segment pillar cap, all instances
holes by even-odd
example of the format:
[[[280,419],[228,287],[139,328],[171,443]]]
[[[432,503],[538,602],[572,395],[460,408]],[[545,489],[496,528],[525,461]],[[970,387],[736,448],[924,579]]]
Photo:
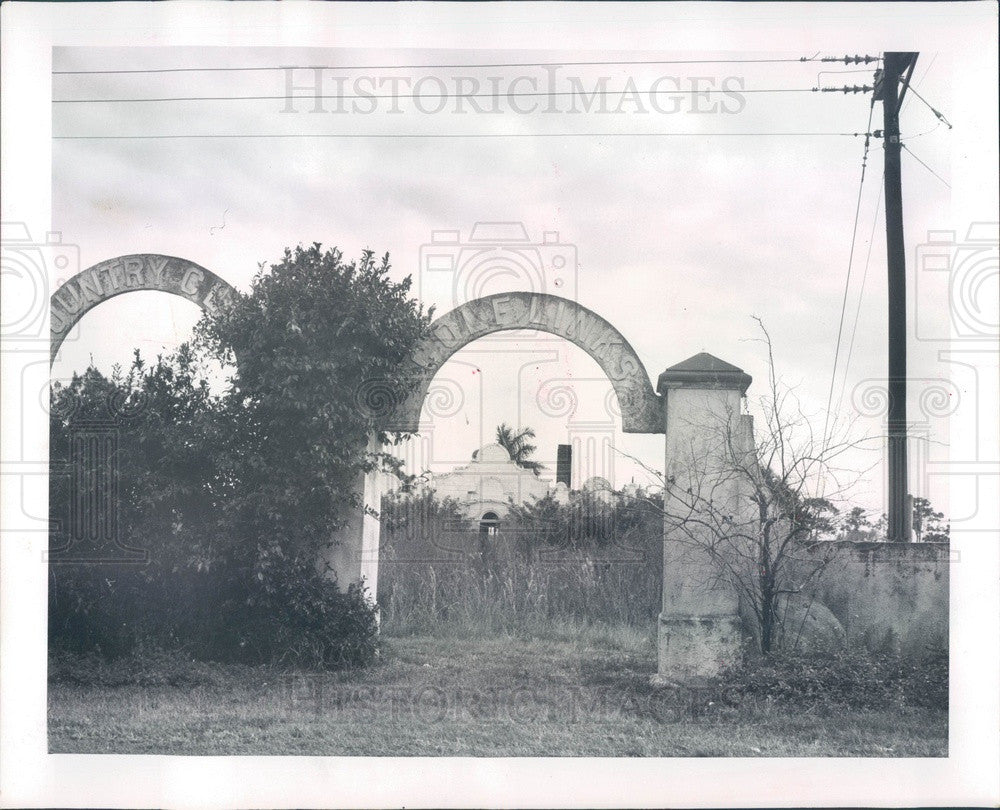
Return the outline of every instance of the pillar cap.
[[[682,388],[703,389],[717,389],[738,390],[744,395],[753,378],[739,368],[703,351],[667,369],[658,377],[657,392],[662,395],[666,390]]]

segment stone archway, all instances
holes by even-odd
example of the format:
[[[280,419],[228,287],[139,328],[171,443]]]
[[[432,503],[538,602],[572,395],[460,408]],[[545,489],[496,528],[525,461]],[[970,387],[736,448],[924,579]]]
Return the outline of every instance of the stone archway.
[[[166,292],[189,300],[208,312],[236,296],[236,290],[214,273],[188,260],[157,254],[131,254],[108,259],[78,273],[59,287],[50,297],[50,369],[64,340],[72,328],[87,312],[110,299],[129,292],[148,291]],[[113,511],[119,506],[107,498],[109,477],[99,475],[79,475],[74,472],[73,485],[87,491],[87,497],[99,511],[92,521],[87,521],[86,531],[99,533],[87,540],[98,543],[100,551],[73,560],[82,562],[97,560],[134,560],[143,558],[146,552],[119,544],[100,534],[100,528],[116,522]],[[104,459],[110,459],[117,450],[117,432],[106,424],[90,424],[82,436],[84,448],[98,441],[110,450],[104,451]],[[113,476],[110,468],[105,472]]]
[[[87,312],[105,301],[122,294],[139,291],[161,291],[184,298],[211,312],[222,303],[236,295],[235,289],[214,273],[186,259],[157,254],[131,254],[117,257],[101,262],[80,272],[59,287],[51,296],[50,365],[54,360],[63,341],[70,330]]]
[[[600,366],[612,384],[619,401],[623,432],[664,434],[664,400],[656,394],[641,359],[623,335],[605,319],[574,301],[549,294],[522,291],[496,294],[472,300],[437,318],[430,326],[426,337],[415,346],[403,375],[409,378],[411,394],[401,401],[383,380],[362,381],[358,388],[358,406],[368,409],[385,431],[419,434],[421,410],[434,376],[454,353],[473,341],[497,332],[513,330],[534,330],[564,338],[584,350]],[[336,544],[325,561],[343,586],[364,581],[373,595],[377,589],[379,546],[379,523],[372,515],[380,510],[381,492],[379,476],[371,473],[359,477],[355,489],[365,506],[335,536]],[[368,450],[373,453],[379,449],[373,435]]]
[[[499,331],[520,329],[537,330],[565,338],[586,351],[607,374],[619,398],[624,432],[665,434],[664,481],[684,481],[694,470],[712,469],[719,451],[714,439],[720,417],[728,422],[746,451],[753,448],[749,417],[741,414],[740,401],[752,379],[740,369],[703,352],[665,370],[658,379],[655,392],[641,360],[621,333],[600,316],[575,302],[546,294],[513,291],[472,300],[437,319],[412,354],[410,371],[417,378],[411,395],[386,412],[385,429],[418,434],[420,410],[434,376],[452,354],[476,339]],[[664,517],[663,595],[657,635],[658,661],[657,683],[667,684],[714,676],[739,657],[741,638],[736,590],[714,576],[713,563],[702,551],[692,550],[672,534]],[[355,528],[337,558],[345,567],[335,567],[343,583],[365,578],[373,592],[377,587],[379,532],[377,519]],[[378,481],[370,475],[361,484],[368,513],[379,508]],[[727,486],[723,470],[717,482],[711,474],[701,480],[708,488]],[[664,498],[671,498],[669,484]]]
[[[443,315],[431,324],[428,336],[416,346],[412,355],[412,372],[418,379],[416,389],[396,410],[389,429],[412,433],[418,432],[420,411],[433,377],[450,356],[472,341],[500,331],[513,330],[535,330],[562,337],[581,348],[598,363],[611,382],[619,401],[622,418],[622,431],[630,433],[663,433],[662,401],[654,391],[646,370],[633,348],[617,329],[594,312],[571,300],[547,294],[528,292],[512,292],[492,295],[470,301]]]

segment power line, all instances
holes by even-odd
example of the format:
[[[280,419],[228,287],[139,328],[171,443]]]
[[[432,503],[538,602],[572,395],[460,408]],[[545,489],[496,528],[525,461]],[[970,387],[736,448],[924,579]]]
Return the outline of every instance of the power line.
[[[462,138],[478,139],[497,138],[572,137],[743,137],[857,137],[864,135],[871,137],[872,133],[853,132],[769,132],[765,131],[751,132],[709,132],[690,131],[686,132],[620,132],[542,133],[443,133],[413,134],[344,134],[340,133],[324,134],[281,133],[277,134],[188,134],[122,135],[53,135],[52,140],[145,140],[168,139],[317,139],[321,138],[344,139],[435,139]]]
[[[877,226],[879,212],[883,197],[884,185],[884,172],[883,181],[880,185],[868,248],[865,267],[858,296],[858,302],[846,361],[844,366],[842,387],[838,399],[837,412],[839,413],[846,389],[859,320],[874,241],[874,233]],[[905,138],[900,138],[901,146],[905,149],[929,171],[950,188],[948,184],[928,166],[915,155],[903,141],[923,136],[936,130],[943,123],[947,123],[946,119],[931,108],[939,118],[939,122],[930,130]],[[936,60],[936,53],[917,83],[909,82],[908,89],[929,107],[926,101],[915,89],[915,85],[923,83],[930,72]],[[908,103],[909,99],[904,99],[904,106]],[[871,115],[868,122],[870,130]]]
[[[843,57],[823,57],[818,61],[825,62],[842,62],[846,65],[851,64],[863,64],[867,65],[873,62],[877,62],[881,61],[881,56],[869,56],[871,55],[862,56],[856,55],[852,57],[848,55]]]
[[[862,68],[842,70],[822,70],[817,73],[817,84],[820,84],[820,77],[824,75],[839,75],[864,73],[868,75],[872,74],[871,68],[865,67],[867,68]]]
[[[575,90],[569,91],[510,92],[481,94],[463,93],[360,94],[327,94],[299,96],[280,95],[240,96],[108,98],[68,99],[53,99],[52,104],[91,103],[180,102],[205,101],[262,101],[266,100],[307,101],[338,99],[344,100],[393,99],[425,99],[444,98],[467,99],[495,99],[513,97],[582,96],[591,99],[596,96],[621,95],[688,95],[763,93],[816,93],[819,88],[720,89],[688,90],[672,89],[651,89],[645,90],[608,90],[596,89],[592,92]],[[821,88],[825,92],[830,92],[829,88]]]
[[[865,266],[858,295],[858,300],[847,357],[844,368],[842,386],[838,398],[837,412],[839,413],[846,390],[846,386],[849,378],[849,370],[852,358],[860,316],[860,312],[864,301],[864,293],[874,242],[874,234],[876,229],[884,191],[884,173],[879,185],[879,191],[869,239]],[[928,134],[939,128],[942,124],[938,122],[932,129],[906,138],[900,138],[901,142]],[[926,79],[936,59],[936,53],[919,81],[921,83]],[[916,95],[915,86],[911,82],[910,89]],[[905,98],[902,112],[909,100]]]
[[[916,86],[923,83],[929,74],[936,60],[938,54],[935,53],[927,67],[918,82],[909,84],[909,89],[913,91],[914,95],[918,95],[916,92]],[[901,137],[900,140],[904,141],[922,137],[935,131],[942,125],[940,118],[933,128],[911,136]],[[911,97],[907,96],[904,99],[900,112],[901,113],[906,109]]]
[[[941,123],[937,122],[932,128],[916,134],[911,136],[901,137],[899,141],[903,142],[925,136],[934,132],[941,127]]]
[[[825,446],[827,440],[830,416],[830,412],[842,338],[844,320],[852,271],[853,261],[864,181],[871,138],[866,136],[862,164],[848,263],[834,359],[827,402],[823,435],[823,445]],[[870,106],[869,116],[866,131],[870,133],[874,107],[874,99]]]
[[[864,293],[874,241],[874,235],[878,220],[884,189],[883,184],[885,175],[879,186],[879,191],[869,239],[865,266],[858,296],[858,305],[856,311],[847,358],[845,362],[842,387],[838,399],[837,412],[839,413],[846,387],[853,351],[860,313],[864,297]]]
[[[947,188],[952,189],[951,185],[942,177],[929,166],[914,153],[907,144],[901,141],[900,145],[908,153],[929,172],[945,185]]]
[[[214,67],[198,67],[131,69],[65,70],[52,71],[53,75],[102,75],[213,72],[258,72],[282,70],[349,70],[440,69],[473,69],[527,67],[568,67],[630,65],[703,64],[743,64],[798,63],[814,61],[817,57],[799,57],[794,58],[728,59],[645,60],[609,60],[487,63],[356,65],[296,65],[274,66]],[[824,58],[820,61],[841,61]]]
[[[931,129],[913,136],[909,136],[905,138],[900,138],[901,146],[905,150],[926,169],[944,184],[947,188],[951,189],[951,185],[932,169],[913,152],[905,142],[930,133],[939,128],[942,123],[946,125],[949,129],[953,128],[944,116],[935,109],[918,93],[914,84],[910,82],[909,90],[928,107],[937,118],[939,122]],[[926,78],[936,60],[937,54],[935,54],[919,82],[922,83]]]
[[[936,60],[938,54],[935,53],[923,74],[917,84],[922,84],[929,74]],[[905,97],[903,102],[903,106],[901,107],[900,112],[904,111],[909,103],[909,98]],[[910,83],[910,90],[917,85]]]
[[[953,127],[943,114],[937,110],[918,93],[914,87],[910,86],[910,91],[929,108],[936,117],[950,129],[953,129]]]

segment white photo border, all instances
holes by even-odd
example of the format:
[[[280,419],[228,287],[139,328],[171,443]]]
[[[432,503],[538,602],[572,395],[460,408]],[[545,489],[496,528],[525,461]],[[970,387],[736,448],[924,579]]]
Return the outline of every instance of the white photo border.
[[[550,759],[107,756],[47,754],[46,728],[46,579],[42,559],[45,535],[4,533],[0,550],[0,799],[2,806],[216,807],[711,806],[994,805],[998,800],[1000,553],[996,526],[983,526],[978,533],[953,533],[952,546],[961,556],[951,575],[951,701],[949,757],[938,759]],[[26,222],[35,234],[51,229],[51,48],[62,45],[293,45],[309,46],[546,48],[557,37],[589,49],[677,47],[686,50],[786,50],[793,41],[800,51],[939,50],[952,56],[958,78],[949,116],[955,121],[953,221],[971,222],[997,216],[996,3],[483,3],[184,3],[7,3],[2,6],[3,131],[2,220]],[[4,473],[47,456],[48,421],[41,408],[23,411],[18,387],[32,356],[6,353],[3,358],[2,440]],[[2,512],[7,517],[23,509],[16,487],[2,487]],[[603,19],[606,24],[583,33],[582,20]],[[984,405],[996,413],[996,390]],[[45,515],[44,497],[32,510]]]

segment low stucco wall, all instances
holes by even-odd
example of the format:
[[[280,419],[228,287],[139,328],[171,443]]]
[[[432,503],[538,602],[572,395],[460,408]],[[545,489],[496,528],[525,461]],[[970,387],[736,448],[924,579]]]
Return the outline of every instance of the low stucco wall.
[[[844,626],[848,645],[864,645],[871,649],[893,649],[913,658],[948,649],[949,613],[949,545],[939,543],[911,543],[837,542],[815,550],[816,555],[834,551],[833,559],[814,589],[815,598],[824,604]]]

